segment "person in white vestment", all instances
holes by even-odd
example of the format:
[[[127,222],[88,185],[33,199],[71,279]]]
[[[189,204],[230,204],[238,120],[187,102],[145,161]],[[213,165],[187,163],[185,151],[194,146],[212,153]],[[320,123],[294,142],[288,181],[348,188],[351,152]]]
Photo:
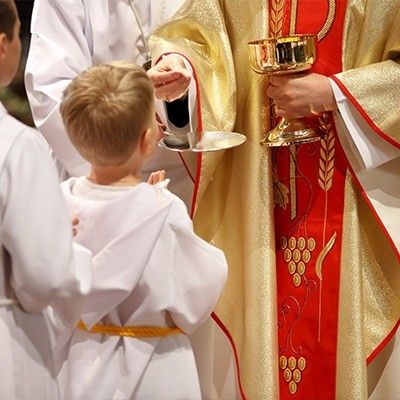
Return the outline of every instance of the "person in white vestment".
[[[78,244],[72,245],[72,228],[58,182],[56,171],[46,143],[37,131],[24,125],[9,115],[0,102],[0,334],[1,355],[0,360],[0,398],[8,400],[54,400],[59,397],[51,351],[51,342],[42,310],[51,305],[58,311],[64,325],[73,327],[78,319],[85,295],[90,289],[91,274],[90,265],[91,253]],[[0,87],[6,87],[12,80],[18,68],[21,48],[19,36],[20,23],[14,1],[0,0]]]
[[[144,70],[134,64],[110,63],[90,68],[72,81],[65,91],[60,110],[71,141],[91,166],[88,176],[71,178],[61,184],[71,214],[80,219],[76,241],[93,251],[93,283],[91,292],[77,327],[61,333],[57,340],[55,355],[63,399],[170,399],[194,400],[201,398],[198,372],[191,344],[187,336],[199,327],[211,314],[227,277],[227,264],[223,252],[196,236],[184,203],[167,189],[161,175],[152,176],[154,185],[140,181],[141,165],[153,152],[160,133],[154,118],[154,89]]]
[[[88,165],[72,145],[64,129],[59,112],[59,106],[63,90],[76,75],[93,65],[115,60],[123,60],[141,65],[151,60],[147,43],[148,36],[158,27],[168,21],[184,2],[183,0],[35,0],[31,27],[32,35],[30,49],[26,69],[26,88],[36,126],[42,132],[62,166],[69,176],[81,176],[87,173]],[[192,197],[193,185],[177,153],[159,150],[144,166],[144,175],[154,170],[165,169],[171,180],[171,190],[178,195],[189,205]],[[162,100],[174,100],[180,98],[190,86],[190,72],[186,69],[183,61],[176,61],[176,56],[172,56],[169,65],[173,64],[173,71],[164,71],[155,77],[155,83],[174,81],[172,85],[164,85],[169,97],[163,93]],[[189,118],[188,107],[184,106],[182,112],[177,111],[175,117],[167,118],[166,113],[167,105],[159,100],[157,110],[161,119],[170,131],[188,130]]]

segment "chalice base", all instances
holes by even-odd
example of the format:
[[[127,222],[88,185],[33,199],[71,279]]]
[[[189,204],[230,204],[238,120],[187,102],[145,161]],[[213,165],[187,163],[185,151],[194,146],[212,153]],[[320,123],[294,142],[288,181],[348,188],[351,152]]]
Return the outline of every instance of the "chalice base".
[[[275,128],[268,132],[264,139],[263,139],[260,144],[272,147],[289,146],[295,144],[300,144],[312,142],[316,141],[321,140],[321,136],[312,128],[307,126],[300,120],[290,120],[282,119]]]

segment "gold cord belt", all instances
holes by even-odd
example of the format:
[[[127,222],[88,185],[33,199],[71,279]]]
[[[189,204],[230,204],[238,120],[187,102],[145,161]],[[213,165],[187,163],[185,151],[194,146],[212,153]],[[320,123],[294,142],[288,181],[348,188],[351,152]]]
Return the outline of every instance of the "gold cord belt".
[[[96,324],[89,330],[82,321],[79,321],[76,328],[93,333],[98,333],[105,334],[113,336],[117,336],[137,338],[141,338],[162,337],[174,335],[181,334],[183,333],[180,328],[174,327],[176,328],[164,327],[148,326],[128,327],[130,326],[123,327],[111,325],[100,325]]]

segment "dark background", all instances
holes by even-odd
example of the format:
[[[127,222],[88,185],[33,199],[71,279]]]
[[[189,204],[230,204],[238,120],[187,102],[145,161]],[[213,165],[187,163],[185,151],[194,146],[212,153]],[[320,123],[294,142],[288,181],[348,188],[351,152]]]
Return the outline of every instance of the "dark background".
[[[30,24],[33,5],[33,0],[17,0],[16,3],[21,23],[21,33],[22,51],[20,67],[17,75],[12,84],[9,88],[0,88],[0,99],[11,114],[26,124],[33,125],[33,121],[31,115],[29,105],[26,96],[24,85],[24,71],[29,48],[30,36]]]

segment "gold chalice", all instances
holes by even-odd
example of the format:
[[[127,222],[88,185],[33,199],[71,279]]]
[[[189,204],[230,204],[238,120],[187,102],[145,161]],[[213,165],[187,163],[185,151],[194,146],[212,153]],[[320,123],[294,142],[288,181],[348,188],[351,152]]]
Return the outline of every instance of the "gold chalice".
[[[305,71],[311,68],[316,59],[316,49],[317,39],[315,35],[293,35],[286,37],[269,38],[258,40],[248,43],[248,48],[251,66],[254,71],[260,74],[279,75]],[[322,139],[312,127],[307,127],[301,120],[295,119],[288,119],[282,118],[275,128],[268,132],[261,143],[270,146],[285,146],[315,141]]]

